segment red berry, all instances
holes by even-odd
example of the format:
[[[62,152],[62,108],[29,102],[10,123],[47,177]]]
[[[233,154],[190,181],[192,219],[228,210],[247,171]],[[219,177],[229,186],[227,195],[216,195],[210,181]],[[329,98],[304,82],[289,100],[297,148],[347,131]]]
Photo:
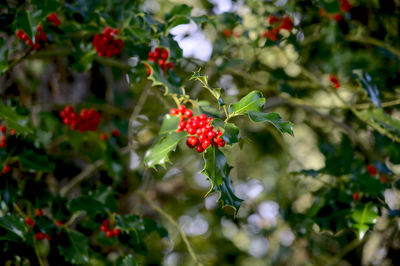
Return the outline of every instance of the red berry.
[[[109,226],[109,221],[106,219],[102,221],[102,225],[108,228]]]
[[[56,221],[56,226],[61,227],[63,225],[62,221]]]
[[[169,113],[171,114],[169,115],[175,116],[173,115],[178,115],[179,113],[178,109],[172,108],[174,109],[171,109]]]
[[[367,166],[367,170],[371,176],[376,176],[378,173],[378,171],[375,166],[376,165],[370,164],[368,165]]]
[[[35,224],[34,220],[29,217],[28,216],[25,220],[25,223],[30,226],[33,227]]]
[[[6,146],[6,142],[5,141],[1,141],[0,144],[0,148],[5,148]]]
[[[203,149],[207,149],[211,144],[211,141],[209,139],[205,139],[202,143],[202,145]]]
[[[204,151],[204,150],[201,144],[199,143],[196,149],[196,151],[200,153]]]
[[[1,171],[5,174],[10,172],[11,171],[11,167],[9,165],[5,165],[3,168],[3,171]]]
[[[10,135],[15,135],[16,134],[16,130],[14,129],[10,129],[9,131]]]
[[[353,7],[349,2],[348,0],[341,0],[341,3],[340,8],[342,12],[346,12],[350,11]]]
[[[353,193],[353,199],[354,201],[358,201],[360,196],[358,192],[354,192],[356,193]]]
[[[36,209],[35,214],[37,216],[43,216],[43,210],[41,209]]]
[[[202,114],[199,116],[200,120],[206,120],[207,118],[208,117],[204,114]]]
[[[195,146],[190,143],[188,138],[186,141],[186,145],[190,148],[194,148]]]
[[[116,138],[120,135],[120,133],[118,129],[114,129],[112,132],[112,136]]]
[[[187,132],[191,135],[197,134],[196,133],[196,129],[192,128],[194,127],[189,127],[187,130]]]
[[[186,109],[184,113],[185,117],[190,118],[194,115],[193,114],[192,110],[188,109],[187,110]]]
[[[45,237],[49,242],[51,239],[52,238],[48,235],[45,235]]]
[[[283,20],[282,25],[281,24],[280,28],[283,29],[290,31],[293,27],[293,23],[291,19],[289,18],[291,17],[285,16]]]
[[[165,60],[168,59],[169,55],[169,53],[167,49],[163,49],[161,53],[161,58]]]
[[[224,29],[223,34],[226,38],[227,38],[231,37],[232,33],[232,30],[228,28],[229,29]]]
[[[184,114],[186,110],[186,107],[184,105],[180,105],[178,108],[179,113]]]
[[[106,232],[108,229],[108,227],[103,225],[100,227],[100,228],[102,232]]]
[[[120,233],[120,229],[116,228],[114,228],[113,233],[114,236],[118,236]]]
[[[108,135],[106,133],[102,132],[101,134],[100,132],[99,138],[103,141],[109,140],[108,139]]]
[[[226,143],[225,140],[221,139],[218,144],[220,147],[224,147]]]
[[[46,238],[46,234],[42,233],[44,232],[40,232],[35,234],[35,238],[38,240],[42,240]]]
[[[216,132],[212,131],[210,131],[207,133],[207,137],[210,139],[212,139],[216,136]]]
[[[199,140],[198,138],[194,136],[190,136],[188,139],[188,142],[193,146],[194,146],[198,145],[199,141]]]
[[[107,230],[106,232],[106,236],[109,238],[113,237],[114,235],[113,231],[111,230]]]
[[[0,126],[0,132],[4,134],[4,132],[5,134],[7,129],[6,126],[2,126],[4,125]]]
[[[209,117],[206,119],[207,123],[209,123],[214,119],[211,117]]]
[[[173,69],[174,68],[174,64],[172,62],[168,62],[166,65],[167,68],[169,69]]]

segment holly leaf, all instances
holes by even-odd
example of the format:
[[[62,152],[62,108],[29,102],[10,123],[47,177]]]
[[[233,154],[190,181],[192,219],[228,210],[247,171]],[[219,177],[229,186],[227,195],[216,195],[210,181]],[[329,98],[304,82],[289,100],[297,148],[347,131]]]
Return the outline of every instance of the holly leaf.
[[[293,131],[293,125],[291,122],[287,121],[283,121],[281,117],[278,113],[273,112],[269,113],[265,113],[259,112],[249,111],[248,114],[249,118],[254,122],[268,122],[275,126],[281,133],[287,133],[291,135],[292,136],[294,136]]]
[[[226,123],[220,119],[216,118],[215,117],[212,121],[212,125],[215,127],[221,128],[223,130],[223,134],[222,136],[223,138],[226,142],[226,144],[231,145],[238,142],[239,140],[239,129],[235,124],[231,123]]]
[[[171,116],[170,114],[166,114],[164,117],[159,134],[160,135],[169,133],[177,130],[179,123],[179,116]]]
[[[138,265],[136,261],[130,253],[129,255],[128,255],[124,257],[120,257],[117,261],[116,265],[119,266],[134,266]]]
[[[376,223],[378,215],[376,208],[372,203],[368,203],[364,205],[358,205],[352,214],[351,217],[354,222],[353,227],[357,230],[359,238],[362,239],[368,229],[369,229],[370,225],[372,225]]]
[[[211,187],[206,196],[211,192],[216,191],[220,193],[219,199],[222,203],[222,207],[229,206],[233,207],[235,211],[235,215],[237,213],[241,204],[243,200],[237,197],[234,193],[229,175],[230,171],[233,168],[227,162],[225,155],[217,148],[212,146],[204,151],[203,155],[205,163],[204,168],[201,173],[205,174],[208,178],[211,183]]]
[[[38,154],[31,150],[24,150],[18,157],[21,164],[22,169],[26,171],[41,171],[52,172],[55,168],[55,164],[49,160],[49,157],[45,155]]]
[[[358,112],[359,117],[363,120],[373,124],[375,127],[380,128],[384,131],[387,131],[397,136],[398,137],[400,137],[400,121],[392,118],[391,116],[385,113],[384,113],[383,109],[379,108],[375,108],[375,109],[366,110]]]
[[[242,98],[236,103],[230,104],[229,109],[229,114],[231,117],[234,116],[246,114],[251,111],[257,112],[261,112],[264,106],[265,100],[261,92],[257,91],[253,91],[248,94]]]
[[[145,165],[150,168],[150,167],[155,168],[155,166],[159,165],[165,168],[165,163],[170,162],[169,155],[170,151],[175,151],[177,144],[188,134],[185,132],[172,132],[165,134],[158,136],[153,144],[147,152],[145,153],[144,160]]]
[[[1,101],[0,103],[0,118],[6,120],[8,124],[8,127],[14,129],[19,133],[23,134],[32,133],[33,131],[29,128],[27,126],[29,119],[28,117],[21,116],[17,114],[14,110],[9,107],[5,106]]]
[[[380,100],[379,96],[380,94],[377,85],[372,83],[372,79],[370,75],[362,70],[358,69],[357,70],[353,70],[353,74],[361,83],[364,89],[366,90],[375,106],[379,108],[381,103]]]
[[[153,81],[153,86],[160,86],[164,87],[165,91],[164,95],[176,95],[178,96],[184,94],[184,92],[183,87],[179,87],[173,84],[164,76],[163,71],[158,65],[154,62],[147,61],[145,64],[151,69],[151,73],[148,77],[149,80]]]
[[[217,100],[220,106],[226,105],[225,104],[222,99],[221,94],[221,88],[211,88],[208,83],[208,77],[206,76],[201,76],[200,73],[200,69],[197,71],[193,72],[193,74],[190,80],[196,80],[200,81],[203,85],[203,87],[207,89]]]
[[[63,246],[59,245],[58,248],[61,255],[64,256],[65,260],[70,262],[74,264],[85,264],[89,263],[89,257],[88,253],[89,249],[89,244],[87,236],[79,232],[71,230],[67,230],[66,232],[68,236],[70,243],[69,245]]]
[[[31,40],[33,37],[33,29],[32,25],[31,16],[30,12],[26,10],[21,10],[21,11],[17,13],[16,18],[14,21],[15,24],[14,25],[15,31],[22,29],[29,37]]]
[[[97,213],[103,214],[107,212],[107,210],[106,205],[95,199],[90,196],[85,195],[80,197],[79,197],[72,200],[71,201],[69,205],[69,208],[71,212],[84,211],[91,217],[95,217]]]
[[[16,235],[21,238],[25,240],[24,233],[26,232],[26,228],[25,228],[23,219],[18,216],[8,213],[8,214],[2,217],[0,217],[0,227],[1,227],[12,233],[12,235]]]

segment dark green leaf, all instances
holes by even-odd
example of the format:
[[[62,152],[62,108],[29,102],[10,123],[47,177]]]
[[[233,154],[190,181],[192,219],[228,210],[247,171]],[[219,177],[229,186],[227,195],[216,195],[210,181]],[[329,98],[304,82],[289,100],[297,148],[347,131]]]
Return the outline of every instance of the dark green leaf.
[[[103,214],[106,213],[107,209],[105,205],[92,197],[88,196],[85,195],[78,198],[73,199],[70,203],[69,205],[69,209],[73,212],[80,211],[86,211],[89,216],[92,217],[99,213]]]
[[[287,121],[283,121],[281,117],[278,113],[270,112],[272,113],[263,113],[259,112],[249,111],[248,114],[250,119],[255,122],[268,122],[273,124],[276,128],[280,130],[281,133],[287,133],[293,136],[293,125],[292,123]]]
[[[160,135],[165,134],[176,131],[178,127],[179,123],[179,116],[172,116],[168,114],[167,113],[164,117],[159,134]]]
[[[38,154],[31,150],[24,150],[23,153],[18,156],[22,169],[26,171],[45,171],[49,172],[53,171],[55,167],[54,163],[49,161],[49,157],[45,155]]]
[[[148,62],[144,63],[147,64],[151,69],[151,75],[147,78],[152,81],[153,81],[153,86],[161,86],[165,88],[165,92],[164,95],[182,95],[183,93],[183,89],[184,88],[173,85],[164,75],[162,70],[158,65],[153,62]]]
[[[85,264],[89,263],[89,254],[88,256],[89,246],[88,237],[81,233],[76,231],[71,230],[67,230],[66,232],[68,236],[70,243],[71,244],[63,246],[59,245],[58,247],[60,254],[64,256],[66,260],[74,264]]]
[[[14,110],[9,107],[5,106],[1,101],[0,103],[0,118],[6,120],[8,124],[9,128],[13,128],[14,129],[19,133],[24,134],[28,133],[32,133],[32,130],[29,128],[27,126],[29,119],[28,117],[24,117],[17,114]]]
[[[33,29],[31,20],[31,16],[30,11],[26,10],[21,10],[17,15],[15,21],[15,27],[14,25],[15,31],[22,29],[32,40],[33,36]]]
[[[231,184],[231,180],[229,176],[229,173],[232,168],[227,162],[224,154],[217,148],[211,146],[203,152],[205,164],[204,168],[201,173],[205,174],[211,182],[211,187],[209,191],[206,196],[212,191],[216,191],[220,193],[220,197],[219,199],[222,203],[223,207],[227,205],[233,207],[236,214],[239,209],[240,205],[243,200],[239,198],[235,195]]]
[[[375,126],[391,133],[397,136],[398,137],[400,137],[400,121],[396,119],[394,119],[389,115],[385,113],[384,113],[383,109],[379,108],[380,109],[373,109],[361,111],[358,112],[359,117],[367,122],[371,123]]]
[[[26,228],[25,228],[23,219],[21,217],[14,215],[10,214],[8,214],[0,218],[0,227],[1,227],[14,234],[23,239],[25,239],[24,234],[26,232]]]
[[[250,111],[259,112],[261,112],[264,106],[265,100],[261,92],[257,91],[253,91],[248,94],[239,100],[239,102],[231,104],[229,107],[229,112],[230,116],[232,116],[246,114]]]

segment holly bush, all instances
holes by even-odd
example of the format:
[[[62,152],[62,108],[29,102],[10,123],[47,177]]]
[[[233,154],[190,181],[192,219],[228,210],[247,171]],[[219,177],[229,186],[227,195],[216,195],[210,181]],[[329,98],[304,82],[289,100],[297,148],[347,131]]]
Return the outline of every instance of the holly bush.
[[[101,1],[9,0],[0,3],[0,171],[0,262],[5,265],[348,265],[389,265],[398,262],[400,199],[400,113],[397,107],[400,103],[399,46],[400,9],[397,1],[334,0],[272,1],[241,1]]]

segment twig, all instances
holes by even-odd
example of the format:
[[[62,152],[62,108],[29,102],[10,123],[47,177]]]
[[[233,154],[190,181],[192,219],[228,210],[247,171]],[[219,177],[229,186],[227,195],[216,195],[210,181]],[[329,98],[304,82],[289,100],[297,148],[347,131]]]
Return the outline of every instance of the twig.
[[[179,224],[167,213],[155,204],[144,192],[140,191],[137,193],[148,203],[150,207],[166,218],[170,223],[174,225],[179,232],[187,248],[190,255],[197,265],[203,265],[198,259],[195,253],[194,252],[192,247],[186,235]]]
[[[148,82],[147,83],[137,102],[133,111],[129,119],[128,132],[129,147],[133,150],[133,132],[134,130],[133,125],[137,117],[143,108],[150,90],[151,86],[152,83]]]
[[[12,68],[18,64],[24,59],[29,56],[32,51],[32,47],[29,48],[29,49],[25,51],[23,55],[22,55],[18,58],[14,60],[9,63],[6,71],[4,72],[6,73],[10,71],[11,71]]]
[[[374,38],[368,37],[363,37],[361,38],[357,36],[348,36],[344,39],[351,42],[356,42],[364,44],[372,45],[383,48],[400,58],[400,50],[397,49],[380,40]]]
[[[65,186],[60,190],[60,195],[63,197],[67,195],[71,189],[88,177],[97,169],[103,165],[104,162],[101,158],[93,163],[88,165],[83,169],[81,173],[76,176]],[[121,154],[125,154],[129,152],[129,147],[125,147],[119,150]]]
[[[40,255],[37,241],[35,237],[33,239],[33,244],[36,256],[37,256],[38,261],[40,265],[40,266],[44,266],[44,263]]]

